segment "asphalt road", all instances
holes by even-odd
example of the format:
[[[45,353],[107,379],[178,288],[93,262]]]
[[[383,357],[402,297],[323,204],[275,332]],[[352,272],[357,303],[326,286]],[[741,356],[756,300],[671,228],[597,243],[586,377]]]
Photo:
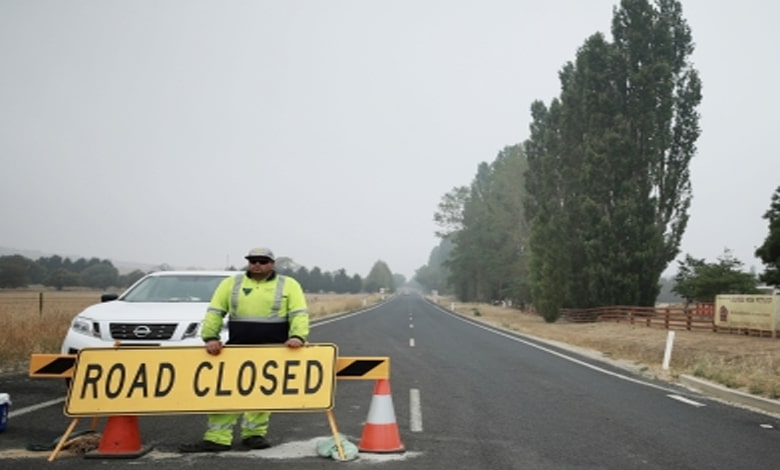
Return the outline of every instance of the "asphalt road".
[[[744,469],[774,469],[780,461],[780,424],[777,417],[727,405],[682,388],[648,381],[622,369],[525,337],[477,325],[411,294],[393,297],[386,303],[364,311],[318,322],[312,332],[311,341],[338,344],[339,356],[389,356],[391,360],[391,384],[393,407],[405,452],[396,454],[361,453],[357,460],[347,463],[316,456],[316,442],[331,435],[325,412],[277,413],[273,415],[269,437],[275,447],[260,451],[233,451],[217,455],[177,453],[179,443],[199,440],[206,425],[202,415],[141,416],[139,428],[144,444],[152,450],[138,459],[87,459],[65,453],[48,463],[49,452],[25,450],[31,444],[47,445],[64,432],[71,420],[63,415],[64,386],[60,380],[32,379],[25,376],[0,376],[0,391],[11,394],[12,406],[7,430],[0,434],[0,466],[4,469],[53,468],[82,469],[152,465],[160,469],[205,468],[228,464],[230,468],[309,469],[342,466],[390,469]],[[337,385],[334,413],[339,430],[356,444],[360,439],[373,396],[374,381],[339,381]]]

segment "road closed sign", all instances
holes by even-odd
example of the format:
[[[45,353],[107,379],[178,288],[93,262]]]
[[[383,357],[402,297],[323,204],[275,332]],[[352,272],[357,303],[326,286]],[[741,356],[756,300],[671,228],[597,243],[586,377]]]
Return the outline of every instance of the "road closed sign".
[[[149,348],[128,347],[83,349],[78,354],[65,409],[66,416],[140,415],[258,411],[306,411],[331,409],[334,403],[337,348],[335,344],[312,344],[302,348],[293,349],[282,346],[227,346],[216,356],[209,355],[203,347]]]

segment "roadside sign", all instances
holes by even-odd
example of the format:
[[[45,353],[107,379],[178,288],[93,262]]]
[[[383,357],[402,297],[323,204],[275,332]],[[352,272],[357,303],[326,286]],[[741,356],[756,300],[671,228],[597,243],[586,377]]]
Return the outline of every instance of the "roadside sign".
[[[146,347],[96,348],[83,349],[78,353],[70,391],[66,401],[65,412],[66,416],[139,415],[260,411],[298,411],[331,410],[334,405],[337,348],[335,344],[311,344],[303,348],[293,349],[282,346],[247,346],[231,345],[216,356],[209,355],[203,347],[184,347],[168,348]]]
[[[68,378],[72,377],[76,359],[76,355],[48,354],[32,354],[29,362],[28,373],[30,377],[51,378]]]
[[[337,368],[336,375],[337,379],[358,380],[362,380],[371,379],[375,380],[382,379],[389,379],[390,373],[389,357],[339,357],[337,361]]]

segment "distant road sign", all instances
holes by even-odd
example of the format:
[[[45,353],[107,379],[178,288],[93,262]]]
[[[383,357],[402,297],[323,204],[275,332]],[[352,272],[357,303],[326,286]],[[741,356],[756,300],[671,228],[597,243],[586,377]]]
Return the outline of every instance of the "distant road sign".
[[[285,411],[327,410],[333,408],[335,388],[337,347],[333,344],[311,344],[304,348],[292,349],[281,346],[245,346],[231,345],[216,356],[209,355],[203,347],[149,348],[128,347],[83,349],[78,353],[70,392],[66,401],[65,414],[69,416],[139,415],[190,413],[233,412],[252,410]]]

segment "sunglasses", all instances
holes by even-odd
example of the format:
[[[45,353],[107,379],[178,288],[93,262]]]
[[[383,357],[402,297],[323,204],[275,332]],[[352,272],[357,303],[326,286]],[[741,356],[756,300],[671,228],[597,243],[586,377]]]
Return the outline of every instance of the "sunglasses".
[[[265,265],[273,262],[271,260],[267,258],[258,258],[256,259],[250,259],[248,260],[249,264],[258,264]]]

